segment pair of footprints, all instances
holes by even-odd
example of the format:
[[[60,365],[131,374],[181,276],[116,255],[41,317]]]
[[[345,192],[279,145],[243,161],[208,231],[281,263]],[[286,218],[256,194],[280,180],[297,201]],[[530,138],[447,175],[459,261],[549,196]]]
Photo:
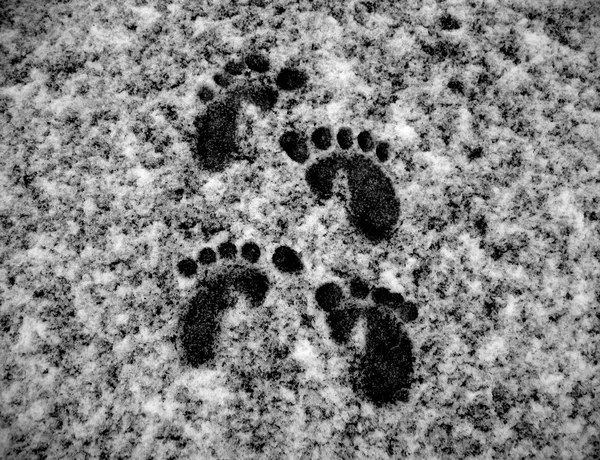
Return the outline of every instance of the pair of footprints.
[[[351,345],[353,333],[361,318],[365,321],[365,344],[354,356],[350,366],[350,382],[355,393],[377,405],[406,401],[412,381],[414,360],[411,342],[401,323],[413,321],[418,317],[417,307],[412,303],[405,301],[402,295],[381,287],[371,289],[361,278],[354,278],[348,284],[349,295],[345,295],[341,286],[334,282],[324,283],[315,290],[314,298],[320,310],[324,312],[331,338],[349,354],[352,349]],[[229,242],[219,246],[218,251],[221,261],[217,264],[217,255],[211,248],[205,248],[199,253],[198,262],[204,265],[215,265],[199,284],[198,290],[181,316],[179,342],[185,362],[195,368],[208,364],[214,360],[220,333],[222,318],[225,312],[236,305],[236,294],[245,296],[250,306],[255,309],[262,305],[270,288],[269,278],[255,266],[261,256],[260,248],[254,243],[245,243],[241,250],[242,261],[236,261],[237,247]],[[292,248],[281,246],[274,251],[271,261],[275,268],[282,273],[297,277],[304,269],[304,265],[299,255]],[[191,259],[184,259],[177,264],[180,274],[190,277],[196,274],[197,262]]]
[[[370,133],[363,130],[356,138],[361,152],[355,151],[351,128],[341,127],[335,137],[340,150],[318,159],[307,168],[305,178],[310,189],[320,202],[332,198],[335,178],[342,171],[346,172],[349,195],[347,211],[350,222],[373,243],[391,237],[399,216],[399,203],[392,182],[374,160],[363,154],[375,150],[376,156],[382,163],[389,158],[389,144],[385,142],[375,143]],[[267,77],[270,67],[269,59],[261,54],[249,54],[245,60],[231,61],[225,65],[225,73],[216,75],[215,82],[226,89],[223,95],[208,104],[205,112],[196,119],[197,138],[194,155],[203,170],[220,171],[237,159],[244,158],[239,146],[237,131],[243,101],[253,104],[264,111],[273,109],[279,97],[278,90],[289,91],[299,90],[307,84],[308,76],[300,69],[289,67],[283,68],[275,79],[276,86],[269,83]],[[308,136],[296,131],[286,131],[279,139],[280,146],[290,159],[301,165],[310,159]],[[309,138],[316,149],[324,151],[332,146],[332,135],[327,127],[318,127]],[[259,75],[252,78],[252,73]]]

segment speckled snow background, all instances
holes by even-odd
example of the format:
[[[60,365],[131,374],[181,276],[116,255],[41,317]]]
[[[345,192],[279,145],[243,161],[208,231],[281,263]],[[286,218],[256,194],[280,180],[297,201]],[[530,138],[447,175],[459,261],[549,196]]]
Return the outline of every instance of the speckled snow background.
[[[0,7],[0,379],[0,458],[202,458],[324,458],[490,458],[593,459],[600,453],[599,294],[600,11],[595,1],[347,2],[306,1],[46,2],[4,0]],[[353,274],[402,293],[421,307],[419,319],[406,327],[414,343],[417,374],[409,402],[379,410],[356,399],[343,380],[348,362],[328,337],[323,316],[316,310],[312,292],[325,279],[344,281]],[[289,127],[309,132],[319,125],[371,130],[375,138],[391,142],[393,156],[383,167],[395,184],[402,204],[397,234],[388,242],[371,246],[346,222],[344,188],[325,206],[316,206],[304,180],[305,165],[294,164],[280,149],[277,138]],[[226,240],[259,242],[263,252],[259,265],[273,283],[264,307],[254,311],[242,302],[227,317],[216,369],[191,371],[181,365],[175,339],[178,314],[193,290],[192,282],[177,276],[176,262]],[[221,174],[198,171],[190,152],[193,117],[206,106],[196,96],[201,85],[209,85],[226,62],[252,48],[270,55],[273,79],[280,67],[293,63],[309,72],[307,89],[283,94],[274,111],[266,114],[248,106],[240,128],[244,150],[259,154],[255,163],[237,162]],[[274,271],[269,256],[280,243],[299,250],[307,270],[297,278]],[[449,13],[461,28],[442,31],[440,18]]]

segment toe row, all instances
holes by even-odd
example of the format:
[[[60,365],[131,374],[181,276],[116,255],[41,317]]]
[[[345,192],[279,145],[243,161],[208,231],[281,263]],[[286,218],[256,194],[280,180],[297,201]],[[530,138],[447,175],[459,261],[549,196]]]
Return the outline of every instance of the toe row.
[[[306,135],[290,130],[281,135],[279,141],[281,147],[292,160],[299,163],[303,163],[309,158],[308,149],[308,139]],[[376,143],[369,131],[363,130],[356,137],[356,141],[360,149],[364,152],[369,152],[375,149],[375,153],[378,159],[382,162],[388,161],[390,154],[390,146],[388,142],[382,141]],[[318,150],[327,150],[333,145],[333,136],[331,131],[328,127],[320,126],[313,131],[310,137],[312,143]],[[343,150],[349,150],[354,144],[354,136],[350,127],[340,127],[336,136],[337,145]]]
[[[214,264],[217,260],[217,252],[220,259],[234,259],[237,255],[238,250],[235,244],[229,241],[225,241],[217,246],[217,251],[210,247],[205,247],[200,250],[196,259],[190,258],[184,258],[178,262],[177,267],[180,274],[186,277],[190,277],[196,274],[198,269],[198,264],[203,265],[209,265]],[[281,273],[294,274],[301,272],[304,266],[299,253],[287,246],[283,245],[276,248],[273,254],[272,259],[273,264]],[[253,264],[258,262],[261,256],[261,249],[255,242],[245,242],[241,248],[241,256],[248,262]]]
[[[237,253],[237,248],[235,244],[229,241],[218,244],[217,251],[209,247],[205,247],[199,251],[198,256],[195,260],[191,258],[184,258],[178,262],[177,267],[180,274],[187,277],[191,277],[197,273],[198,264],[205,265],[211,265],[217,261],[217,254],[222,259],[232,259],[236,257]],[[255,263],[259,260],[261,253],[259,246],[253,242],[247,242],[242,245],[241,252],[242,258],[251,263]]]
[[[242,75],[247,70],[256,72],[262,74],[268,72],[271,68],[271,64],[268,56],[260,52],[250,52],[242,59],[235,58],[228,61],[223,68],[224,71],[216,74],[213,77],[214,82],[219,86],[225,88],[230,86],[234,82],[234,77]],[[275,80],[276,85],[281,89],[287,91],[297,90],[305,86],[308,81],[308,75],[302,70],[290,67],[284,67],[279,72]]]

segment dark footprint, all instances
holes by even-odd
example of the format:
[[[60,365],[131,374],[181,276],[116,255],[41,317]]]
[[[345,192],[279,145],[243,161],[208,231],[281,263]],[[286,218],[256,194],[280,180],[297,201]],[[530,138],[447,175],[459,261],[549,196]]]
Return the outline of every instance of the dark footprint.
[[[253,72],[260,74],[266,74],[270,72],[270,62],[266,56],[260,53],[251,53],[243,60],[234,60],[227,63],[224,68],[224,72],[214,76],[215,83],[221,87],[226,88],[222,96],[209,101],[205,112],[197,117],[195,124],[197,134],[194,155],[201,169],[212,171],[221,171],[240,156],[239,146],[237,135],[240,112],[243,101],[247,101],[265,111],[273,109],[278,99],[278,88],[285,91],[297,90],[305,86],[308,80],[306,73],[299,69],[287,68],[281,69],[276,78],[276,86],[264,82],[264,78],[251,80],[247,77]],[[203,88],[202,95],[207,91]]]
[[[320,309],[324,311],[332,339],[340,345],[348,345],[353,329],[362,315],[366,321],[366,344],[364,349],[351,366],[350,373],[350,380],[355,393],[378,406],[407,400],[409,391],[412,384],[414,369],[414,358],[412,348],[412,343],[403,326],[397,319],[397,313],[403,321],[414,321],[417,316],[416,305],[404,301],[402,295],[392,293],[384,288],[376,288],[371,293],[371,300],[362,301],[346,299],[338,283],[330,282],[322,285],[316,290],[315,299]],[[367,299],[370,288],[361,280],[356,278],[350,282],[350,294],[356,299]]]
[[[224,312],[235,305],[235,293],[244,295],[254,308],[261,306],[270,287],[269,279],[259,270],[251,266],[260,260],[261,250],[256,243],[248,242],[243,245],[240,252],[242,257],[246,262],[234,262],[238,252],[236,246],[229,241],[218,245],[217,252],[222,262],[213,268],[217,261],[217,253],[211,248],[203,248],[199,253],[197,261],[189,258],[182,259],[176,266],[182,276],[191,277],[197,273],[199,264],[210,268],[210,274],[201,282],[196,294],[188,306],[179,324],[180,345],[185,363],[197,368],[213,360],[215,356],[215,351],[221,328],[221,322]],[[274,252],[272,259],[275,268],[283,273],[294,274],[302,271],[304,267],[299,255],[292,249],[286,246],[280,246]]]
[[[225,262],[228,259],[234,259],[238,249],[231,243],[224,243],[218,247],[218,252],[223,261],[211,271],[201,283],[197,291],[180,320],[179,331],[180,346],[185,363],[197,368],[213,360],[215,356],[215,349],[220,334],[222,317],[226,310],[234,306],[236,293],[244,295],[252,307],[259,307],[263,303],[270,286],[268,278],[260,271],[248,264],[257,262],[260,256],[260,250],[255,243],[247,243],[242,246],[241,255],[248,263]],[[178,265],[179,272],[184,276],[192,276],[196,273],[199,263],[206,266],[215,264],[217,260],[216,252],[209,248],[203,248],[198,257],[198,263],[190,259],[184,259]]]
[[[392,183],[380,167],[364,154],[349,150],[354,144],[351,128],[343,127],[338,130],[336,137],[338,147],[342,150],[317,160],[306,169],[306,180],[312,192],[321,200],[327,200],[332,196],[334,180],[341,169],[347,173],[350,197],[347,209],[351,222],[372,242],[377,242],[390,237],[399,218],[399,202]],[[308,147],[308,137],[294,131],[289,131],[280,136],[280,145],[289,157],[297,163],[303,163],[309,158]],[[375,143],[369,131],[363,131],[357,137],[357,146],[365,153],[375,150],[375,156],[382,162],[387,161],[390,155],[388,142]],[[333,136],[327,127],[319,127],[312,134],[310,138],[314,146],[319,150],[328,150],[332,144]]]

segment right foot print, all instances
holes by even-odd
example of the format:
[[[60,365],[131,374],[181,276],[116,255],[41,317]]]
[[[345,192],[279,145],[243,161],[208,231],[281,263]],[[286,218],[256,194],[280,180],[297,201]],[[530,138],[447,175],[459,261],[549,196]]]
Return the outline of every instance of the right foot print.
[[[399,203],[392,182],[384,173],[382,169],[367,156],[357,152],[348,153],[344,152],[352,147],[354,142],[351,128],[340,128],[336,137],[337,143],[341,150],[318,160],[309,166],[306,172],[306,180],[311,190],[319,200],[326,200],[332,197],[334,180],[341,169],[347,173],[350,196],[347,209],[350,220],[370,241],[376,242],[390,237],[399,218]],[[288,131],[280,137],[280,146],[292,160],[298,163],[305,163],[309,157],[307,136],[294,131]],[[366,153],[375,149],[375,154],[381,163],[389,159],[389,143],[383,142],[375,143],[369,131],[362,131],[357,137],[357,143],[361,151]],[[312,144],[319,150],[328,150],[332,144],[332,136],[329,128],[319,127],[311,135]]]
[[[327,324],[330,330],[331,338],[339,345],[348,345],[360,317],[364,317],[366,324],[366,343],[364,349],[352,365],[350,378],[354,391],[361,396],[378,406],[407,400],[412,381],[414,361],[411,341],[398,318],[405,322],[414,321],[418,315],[416,305],[406,302],[401,294],[392,293],[384,288],[377,288],[371,291],[365,282],[355,278],[350,284],[350,294],[356,301],[345,298],[342,289],[337,283],[331,282],[323,284],[316,290],[315,299],[320,309],[324,311]],[[370,291],[371,297],[367,300]]]
[[[234,161],[239,153],[239,144],[237,136],[239,115],[243,100],[255,105],[264,111],[273,109],[278,99],[278,91],[274,85],[265,83],[264,78],[250,80],[251,71],[260,74],[266,74],[270,72],[270,63],[267,57],[260,53],[249,53],[244,59],[232,60],[225,65],[223,73],[215,74],[214,79],[215,83],[225,89],[223,94],[213,101],[214,94],[208,87],[202,87],[198,95],[208,103],[206,111],[197,118],[195,124],[197,131],[196,144],[194,154],[201,169],[212,171],[220,171]],[[276,86],[281,90],[288,91],[297,90],[306,85],[308,78],[305,72],[296,68],[286,67],[280,70],[275,80]]]

